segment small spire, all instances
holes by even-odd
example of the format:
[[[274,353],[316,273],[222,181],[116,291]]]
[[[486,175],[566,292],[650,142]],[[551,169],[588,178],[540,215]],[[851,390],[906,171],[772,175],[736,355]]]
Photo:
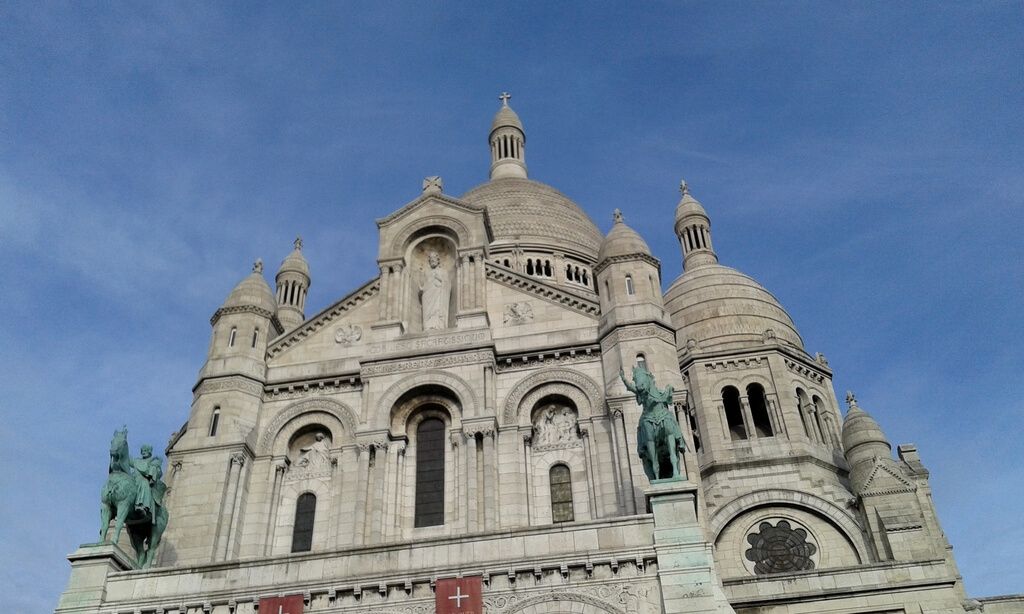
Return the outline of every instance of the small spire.
[[[263,272],[263,262],[261,258],[257,258],[253,265],[252,272],[262,274]]]
[[[856,398],[855,394],[851,391],[847,391],[846,396],[846,401],[850,409],[858,407]]]
[[[685,197],[685,196],[689,194],[689,188],[687,182],[683,179],[681,179],[679,188],[681,195]]]
[[[303,241],[301,237],[302,236],[297,236],[293,244],[295,249],[301,251],[303,245]]]
[[[624,218],[622,213],[620,209],[616,208],[613,212],[613,219],[616,224],[620,223],[624,223]]]
[[[503,107],[507,107],[509,106],[508,101],[511,97],[511,96],[512,95],[507,92],[502,92],[502,94],[498,97],[502,102]]]

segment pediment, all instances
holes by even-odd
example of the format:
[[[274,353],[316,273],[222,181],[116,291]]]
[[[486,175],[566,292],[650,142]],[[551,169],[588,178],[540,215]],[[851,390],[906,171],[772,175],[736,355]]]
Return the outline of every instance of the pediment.
[[[587,316],[595,321],[600,316],[600,306],[597,299],[574,293],[549,283],[519,273],[492,262],[486,262],[486,276],[488,280],[501,284],[527,295],[533,296],[546,301]]]
[[[893,464],[887,463],[880,459],[875,465],[861,489],[863,494],[870,495],[889,494],[899,492],[913,492],[917,487]]]
[[[329,306],[294,329],[279,337],[270,344],[267,350],[268,361],[274,361],[284,354],[302,345],[309,340],[326,334],[335,335],[344,333],[327,331],[333,324],[341,324],[349,315],[370,303],[379,295],[380,285],[380,278],[376,278]],[[365,332],[360,329],[359,338],[365,338]],[[352,333],[351,337],[357,336]]]
[[[420,235],[434,233],[444,234],[453,240],[459,251],[467,249],[482,249],[491,242],[492,234],[488,224],[485,207],[468,203],[440,193],[427,193],[402,207],[397,211],[376,221],[379,231],[379,248],[378,259],[382,262],[404,259],[408,245]]]

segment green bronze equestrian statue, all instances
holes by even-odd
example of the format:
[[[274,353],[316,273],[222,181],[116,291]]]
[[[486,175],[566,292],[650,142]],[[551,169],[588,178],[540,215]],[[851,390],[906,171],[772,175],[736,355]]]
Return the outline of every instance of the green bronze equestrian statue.
[[[141,449],[141,457],[133,460],[129,454],[126,427],[114,432],[110,448],[109,476],[101,492],[101,517],[100,540],[105,542],[111,518],[115,520],[114,544],[119,540],[122,529],[127,527],[132,546],[135,551],[137,568],[148,568],[152,563],[162,535],[168,523],[168,513],[163,504],[163,497],[166,487],[162,480],[162,461],[152,455],[152,446],[144,445]]]
[[[643,408],[637,429],[638,454],[641,460],[648,479],[652,481],[659,479],[685,479],[685,471],[681,471],[679,457],[685,450],[685,441],[674,413],[670,407],[674,390],[671,385],[660,391],[656,386],[653,374],[648,371],[643,362],[633,368],[633,383],[628,382],[621,367],[619,374],[628,391],[635,394],[637,401]]]

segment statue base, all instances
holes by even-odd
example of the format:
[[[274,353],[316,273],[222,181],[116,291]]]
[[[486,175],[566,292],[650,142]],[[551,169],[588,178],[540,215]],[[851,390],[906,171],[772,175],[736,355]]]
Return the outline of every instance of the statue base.
[[[377,337],[382,340],[390,340],[395,339],[403,335],[406,331],[405,323],[399,320],[387,320],[373,324],[370,328],[375,332]]]
[[[74,553],[67,556],[72,568],[67,589],[63,592],[55,612],[58,614],[76,612],[91,612],[101,605],[105,597],[107,578],[112,573],[131,570],[137,568],[134,559],[117,545],[111,542],[82,544]]]
[[[489,320],[486,309],[475,309],[471,310],[459,311],[456,315],[456,329],[470,329],[485,328],[489,326]]]
[[[700,520],[697,497],[699,487],[691,482],[676,478],[652,481],[645,494],[648,509],[654,516],[654,539],[658,560],[658,574],[661,585],[664,612],[712,613],[721,614],[735,612],[727,600],[714,567],[713,553]]]

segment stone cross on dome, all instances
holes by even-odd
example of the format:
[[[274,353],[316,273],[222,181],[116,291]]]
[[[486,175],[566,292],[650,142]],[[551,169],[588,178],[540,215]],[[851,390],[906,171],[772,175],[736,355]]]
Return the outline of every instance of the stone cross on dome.
[[[855,394],[851,391],[847,391],[846,396],[846,402],[850,408],[857,407],[857,402]]]
[[[508,100],[512,97],[510,96],[512,95],[507,92],[503,92],[499,97],[499,100],[503,101],[502,102],[504,107],[508,107]]]
[[[257,258],[253,265],[252,271],[256,273],[263,273],[263,262],[261,258]]]
[[[682,196],[686,196],[688,193],[688,185],[686,181],[681,179],[680,184],[680,191]]]
[[[301,236],[297,236],[293,244],[295,249],[301,251],[303,244],[303,242]]]
[[[613,217],[614,223],[624,223],[624,218],[622,213],[620,209],[615,208],[613,212]]]

